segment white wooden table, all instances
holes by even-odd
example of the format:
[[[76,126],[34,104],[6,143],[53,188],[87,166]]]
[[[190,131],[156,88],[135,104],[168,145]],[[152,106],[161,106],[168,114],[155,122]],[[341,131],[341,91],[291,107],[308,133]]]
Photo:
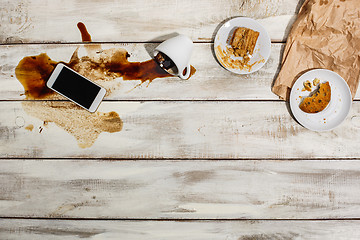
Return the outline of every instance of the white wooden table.
[[[271,86],[279,70],[282,51],[290,28],[303,1],[293,0],[238,0],[126,1],[64,0],[60,1],[16,0],[0,0],[0,7],[0,221],[0,239],[206,239],[360,239],[360,197],[360,150],[358,142],[360,135],[360,107],[358,94],[352,105],[352,110],[344,123],[333,131],[318,133],[303,128],[291,116],[287,103],[280,100],[271,91]],[[26,100],[24,90],[15,75],[15,69],[21,58],[46,53],[55,61],[68,61],[75,49],[84,47],[76,24],[81,21],[85,24],[94,42],[105,48],[125,48],[130,54],[129,61],[145,61],[150,59],[148,51],[174,32],[188,35],[196,43],[191,63],[198,70],[188,81],[173,77],[156,79],[150,84],[134,88],[140,81],[128,81],[118,78],[113,93],[106,97],[99,110],[103,113],[115,111],[122,122],[122,129],[113,133],[101,132],[88,147],[80,148],[72,131],[81,131],[81,125],[72,130],[52,119],[58,112],[56,106],[70,104],[66,101],[54,99],[40,100]],[[270,59],[262,69],[255,73],[244,76],[235,75],[220,67],[213,55],[212,46],[214,36],[222,21],[235,16],[248,16],[256,19],[264,25],[272,38],[272,51]],[[38,116],[44,113],[31,110],[45,105],[53,109],[45,120]],[[84,111],[76,109],[64,116],[73,117]],[[84,134],[97,135],[90,129],[84,129]]]

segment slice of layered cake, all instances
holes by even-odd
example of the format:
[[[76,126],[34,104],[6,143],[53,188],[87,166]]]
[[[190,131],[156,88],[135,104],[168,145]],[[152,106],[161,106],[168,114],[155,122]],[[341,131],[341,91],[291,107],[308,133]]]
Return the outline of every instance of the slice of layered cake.
[[[258,38],[259,36],[259,32],[250,29],[248,28],[240,27],[235,30],[231,41],[231,45],[234,50],[234,55],[238,57],[244,57],[250,55],[252,55]]]

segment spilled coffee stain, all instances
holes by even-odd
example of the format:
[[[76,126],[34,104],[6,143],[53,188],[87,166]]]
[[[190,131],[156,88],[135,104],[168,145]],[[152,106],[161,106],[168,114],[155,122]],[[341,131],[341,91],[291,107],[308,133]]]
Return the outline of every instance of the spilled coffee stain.
[[[28,125],[24,128],[29,131],[32,131],[34,128],[35,127],[31,124]]]
[[[92,40],[91,41],[91,36],[88,32],[85,26],[82,22],[79,22],[77,25],[77,26],[80,31],[82,39],[82,42],[91,42]]]
[[[21,104],[24,109],[29,115],[40,119],[44,121],[53,123],[75,137],[80,148],[88,148],[94,144],[100,133],[105,132],[112,133],[122,131],[123,123],[117,112],[100,113],[102,112],[90,113],[71,102],[55,101],[42,101],[36,102],[30,101],[26,101]],[[45,129],[41,127],[41,129]]]
[[[21,60],[15,70],[15,74],[17,78],[23,86],[25,91],[25,95],[26,95],[28,99],[43,99],[50,95],[54,93],[52,90],[46,87],[46,83],[50,75],[58,62],[51,60],[46,53],[42,53],[41,55],[35,56],[26,57]]]
[[[106,82],[114,82],[115,79],[121,77],[125,80],[140,80],[142,84],[147,81],[152,82],[154,79],[159,78],[170,77],[171,75],[163,70],[154,60],[150,60],[143,62],[129,62],[128,59],[130,56],[126,50],[122,48],[112,48],[110,49],[102,50],[90,55],[81,57],[78,56],[78,48],[73,54],[70,61],[67,65],[71,68],[88,78],[95,81],[96,78],[99,84],[104,86],[106,89]],[[110,92],[112,92],[110,88]]]
[[[172,76],[161,68],[154,59],[142,62],[131,62],[127,60],[131,56],[124,48],[114,48],[103,50],[99,44],[88,44],[92,39],[84,24],[80,22],[76,25],[80,31],[82,39],[87,55],[79,57],[78,48],[74,51],[69,62],[61,62],[77,72],[104,87],[107,91],[107,96],[119,87],[120,82],[115,79],[122,77],[125,80],[141,80],[140,85],[148,80],[151,83],[154,79],[168,77]],[[107,132],[111,133],[121,131],[123,123],[118,114],[115,112],[104,113],[98,112],[92,114],[70,102],[23,102],[23,108],[28,114],[37,118],[45,122],[52,122],[66,131],[75,137],[80,147],[84,148],[92,146],[101,132]],[[24,88],[26,99],[65,99],[45,86],[55,66],[60,62],[53,61],[46,53],[42,53],[36,56],[28,56],[23,58],[15,69],[15,73],[17,78]],[[191,75],[195,73],[196,69],[191,66]]]
[[[91,36],[87,30],[85,25],[81,22],[80,21],[77,25],[78,28],[80,32],[81,36],[82,42],[87,43],[93,42]],[[84,46],[87,51],[87,52],[90,56],[97,52],[102,50],[101,45],[99,44],[85,44]]]
[[[81,68],[85,67],[85,69],[98,72],[97,77],[101,79],[105,76],[113,79],[121,77],[125,80],[139,80],[142,82],[149,81],[149,83],[156,78],[172,77],[172,76],[161,68],[154,59],[143,62],[129,62],[128,59],[130,55],[124,48],[111,48],[113,49],[102,50],[100,44],[90,45],[86,44],[85,47],[87,51],[88,55],[81,58],[78,57],[78,48],[74,53],[68,65],[69,67],[81,72]],[[80,32],[83,42],[87,42],[91,41],[91,37],[83,23],[79,22],[77,25]]]
[[[74,52],[69,63],[61,62],[77,72],[104,87],[107,91],[107,95],[117,88],[119,83],[115,79],[121,77],[125,80],[140,80],[142,84],[147,81],[151,82],[157,78],[163,78],[172,76],[161,68],[154,59],[142,62],[131,62],[127,60],[130,56],[126,49],[120,48],[114,48],[103,50],[99,44],[84,44],[88,55],[80,57],[78,53],[79,47]],[[24,88],[27,99],[47,99],[51,94],[51,98],[56,98],[54,92],[50,89],[46,87],[46,83],[55,67],[59,62],[54,61],[45,53],[39,54],[41,55],[24,57],[19,63],[15,70],[16,77],[20,81]],[[91,37],[82,23],[78,23],[78,25],[83,41],[91,40]],[[191,73],[194,74],[196,70],[192,67]]]

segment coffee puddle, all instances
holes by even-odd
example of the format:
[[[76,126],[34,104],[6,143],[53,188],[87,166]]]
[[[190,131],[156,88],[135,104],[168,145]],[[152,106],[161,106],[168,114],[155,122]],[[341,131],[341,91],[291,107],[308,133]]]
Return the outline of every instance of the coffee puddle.
[[[128,62],[129,54],[124,48],[113,48],[103,50],[99,44],[84,44],[87,55],[79,57],[79,47],[75,50],[69,62],[61,62],[107,89],[107,95],[109,95],[120,86],[120,82],[115,79],[122,77],[123,80],[141,80],[140,85],[149,80],[149,84],[156,78],[170,77],[171,75],[163,70],[153,59],[142,62]],[[57,101],[47,102],[23,102],[23,108],[28,114],[37,118],[45,122],[52,122],[66,131],[75,137],[80,147],[85,148],[92,146],[101,132],[117,132],[121,131],[123,123],[119,116],[116,112],[103,113],[99,112],[92,114],[70,102],[61,102]],[[52,72],[58,62],[52,60],[45,52],[35,56],[24,57],[19,63],[15,70],[16,77],[24,87],[26,99],[65,99],[46,87],[46,83]],[[91,36],[83,23],[78,23],[78,27],[80,31],[83,42],[91,42]],[[196,69],[192,67],[191,76],[195,73]]]
[[[53,70],[58,62],[52,61],[45,52],[37,56],[26,57],[21,60],[15,70],[15,73],[17,78],[23,86],[25,91],[25,94],[28,99],[44,99],[51,95],[54,95],[54,92],[50,89],[46,87],[46,82],[50,75]]]

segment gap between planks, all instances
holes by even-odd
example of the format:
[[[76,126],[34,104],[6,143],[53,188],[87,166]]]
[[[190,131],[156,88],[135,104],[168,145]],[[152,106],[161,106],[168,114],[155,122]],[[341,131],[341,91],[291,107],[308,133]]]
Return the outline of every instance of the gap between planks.
[[[42,220],[46,221],[50,220],[57,221],[114,221],[143,222],[210,222],[214,221],[225,222],[244,222],[248,221],[252,222],[259,221],[278,222],[289,221],[300,222],[307,221],[305,222],[334,221],[360,221],[360,218],[324,218],[304,219],[298,218],[300,219],[289,219],[285,218],[281,219],[248,219],[244,218],[236,219],[217,218],[193,219],[160,219],[148,218],[150,219],[144,218],[67,218],[59,218],[37,217],[0,217],[0,220]]]
[[[33,42],[25,43],[21,42],[5,43],[0,43],[0,46],[24,45],[77,45],[82,44],[86,45],[87,44],[91,45],[98,44],[149,44],[157,44],[162,42],[164,41],[106,41],[98,42],[94,41],[90,42],[85,42],[77,41],[75,42]],[[210,40],[212,41],[193,41],[194,44],[212,44],[214,43],[214,39]],[[285,44],[286,42],[287,41],[277,40],[271,40],[271,43],[276,44]]]
[[[7,161],[12,160],[16,161],[20,160],[29,161],[60,161],[58,160],[65,161],[98,161],[100,160],[106,162],[131,162],[162,161],[185,162],[192,161],[210,161],[214,162],[219,161],[281,161],[285,162],[290,161],[309,161],[307,162],[316,161],[359,161],[360,158],[310,158],[312,159],[306,158],[288,158],[284,159],[264,158],[235,158],[237,159],[231,158],[131,158],[133,159],[125,158],[99,158],[93,157],[89,158],[79,157],[65,157],[67,158],[61,157],[57,158],[55,157],[47,158],[49,157],[41,158],[30,158],[32,157],[27,158],[13,157],[5,158],[7,157],[1,157],[0,161]]]
[[[122,99],[119,100],[115,99],[107,99],[102,101],[103,102],[284,102],[285,104],[285,101],[278,99],[240,99],[236,100],[226,99],[222,100],[210,99],[209,100],[205,99],[177,99],[173,100],[159,99],[148,100],[148,99],[141,100],[137,99],[132,99],[128,100]],[[54,99],[44,100],[28,100],[26,99],[22,100],[10,99],[6,99],[4,100],[0,100],[0,102],[47,102],[45,101],[52,102],[71,102],[68,100],[58,100]]]

